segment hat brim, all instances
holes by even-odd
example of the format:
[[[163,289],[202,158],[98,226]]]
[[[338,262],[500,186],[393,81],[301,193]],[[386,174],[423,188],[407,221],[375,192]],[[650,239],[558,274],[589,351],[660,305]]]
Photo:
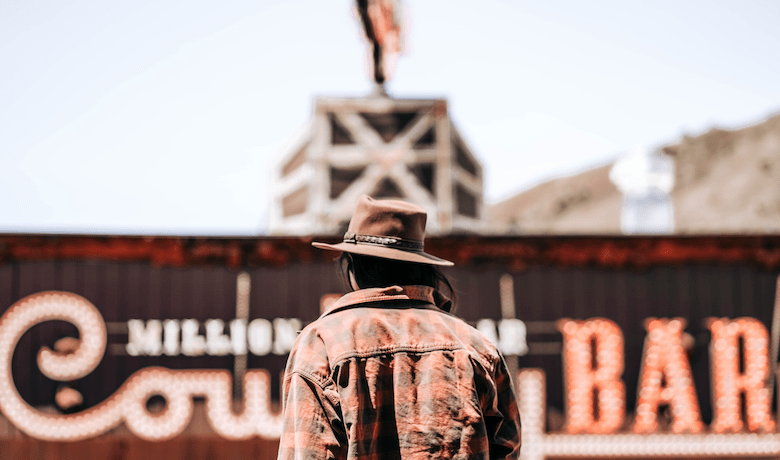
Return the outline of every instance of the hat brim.
[[[330,244],[317,242],[313,242],[312,245],[320,249],[339,251],[394,260],[415,263],[443,266],[453,266],[453,262],[431,255],[421,251],[410,251],[370,244],[350,243],[345,242],[334,244]]]

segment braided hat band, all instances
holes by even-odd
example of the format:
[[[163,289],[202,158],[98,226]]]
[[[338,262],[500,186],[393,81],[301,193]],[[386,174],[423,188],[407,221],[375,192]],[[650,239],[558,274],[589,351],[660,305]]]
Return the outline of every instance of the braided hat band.
[[[366,235],[360,235],[350,232],[345,233],[343,241],[346,243],[361,244],[373,244],[381,246],[418,251],[423,251],[425,245],[420,241],[410,241],[392,237],[381,237]]]

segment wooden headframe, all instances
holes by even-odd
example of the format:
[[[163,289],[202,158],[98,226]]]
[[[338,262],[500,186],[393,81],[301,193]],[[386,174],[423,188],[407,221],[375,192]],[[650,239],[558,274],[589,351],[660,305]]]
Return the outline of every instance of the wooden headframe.
[[[307,131],[282,154],[281,161],[276,169],[270,227],[271,234],[290,235],[337,235],[345,231],[358,197],[363,194],[378,198],[397,198],[417,204],[426,210],[429,216],[427,230],[429,234],[476,233],[483,231],[483,178],[481,165],[456,130],[449,117],[446,99],[408,100],[373,97],[361,99],[316,98],[313,119]]]

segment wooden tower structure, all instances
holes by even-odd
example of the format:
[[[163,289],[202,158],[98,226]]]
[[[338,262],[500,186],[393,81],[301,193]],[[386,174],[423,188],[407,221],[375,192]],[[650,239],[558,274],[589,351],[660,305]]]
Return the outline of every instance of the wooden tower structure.
[[[397,198],[416,204],[428,212],[427,230],[430,234],[477,233],[483,232],[483,175],[481,165],[459,134],[448,115],[447,102],[443,99],[391,99],[381,94],[365,98],[315,98],[313,118],[305,131],[283,152],[275,172],[269,230],[272,235],[340,235],[345,231],[359,195],[366,194],[374,198]]]

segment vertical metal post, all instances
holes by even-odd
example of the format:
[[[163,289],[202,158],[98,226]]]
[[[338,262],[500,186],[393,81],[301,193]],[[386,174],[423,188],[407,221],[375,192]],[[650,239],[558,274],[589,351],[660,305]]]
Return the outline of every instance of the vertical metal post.
[[[778,367],[777,365],[780,342],[780,276],[779,276],[776,283],[776,290],[771,328],[770,347],[768,387],[769,391],[773,393]]]
[[[250,275],[245,271],[241,271],[237,278],[236,295],[236,319],[243,320],[248,323],[249,315],[249,304],[251,288],[251,280]],[[233,383],[233,393],[235,398],[240,400],[243,396],[243,379],[247,369],[247,356],[245,352],[244,354],[236,354],[234,358]]]
[[[513,278],[511,274],[503,274],[499,280],[500,288],[500,299],[502,318],[505,319],[516,319],[516,311],[514,289]],[[507,364],[507,370],[513,381],[516,381],[518,372],[518,362],[516,354],[511,356],[506,356]]]

